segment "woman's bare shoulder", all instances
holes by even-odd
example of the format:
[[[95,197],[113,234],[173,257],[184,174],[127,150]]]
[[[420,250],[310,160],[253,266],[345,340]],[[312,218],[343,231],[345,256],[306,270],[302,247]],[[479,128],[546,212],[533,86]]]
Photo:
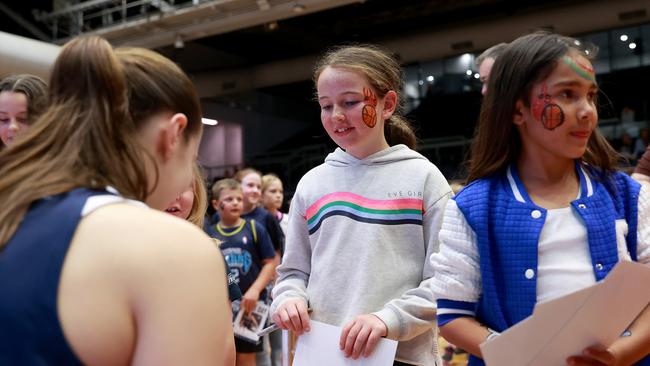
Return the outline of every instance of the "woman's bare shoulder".
[[[123,204],[114,204],[95,210],[81,221],[74,236],[62,272],[59,293],[60,316],[67,338],[83,362],[102,364],[101,360],[112,360],[112,364],[119,364],[122,359],[141,360],[158,364],[171,364],[175,361],[182,363],[193,360],[200,364],[220,358],[221,350],[208,349],[210,342],[215,343],[225,336],[217,330],[228,332],[229,320],[225,287],[225,272],[220,252],[212,240],[195,226],[165,213],[146,208]],[[188,354],[189,341],[203,350],[201,355]],[[184,334],[173,339],[161,339],[155,334]],[[192,331],[200,322],[210,326],[197,333]],[[94,329],[90,335],[87,329]]]

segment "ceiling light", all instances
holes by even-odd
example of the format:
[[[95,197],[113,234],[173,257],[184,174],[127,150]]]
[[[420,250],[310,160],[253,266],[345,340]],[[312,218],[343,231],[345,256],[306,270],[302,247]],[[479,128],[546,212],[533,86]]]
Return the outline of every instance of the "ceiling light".
[[[180,34],[177,34],[175,39],[174,42],[174,47],[178,49],[184,48],[184,43],[183,39]]]
[[[292,11],[295,13],[302,13],[306,10],[306,6],[304,4],[300,3],[295,3],[292,8]]]
[[[637,44],[633,42],[631,42],[628,46],[629,48],[634,50],[637,46]]]
[[[214,126],[218,124],[218,121],[214,119],[204,118],[202,118],[202,123],[208,125]]]
[[[480,77],[479,73],[475,73],[474,76],[475,79],[479,79]]]
[[[467,76],[471,76],[473,73],[473,71],[469,69],[467,71],[466,69],[466,74]]]
[[[469,65],[471,61],[472,57],[472,55],[468,53],[464,53],[466,54],[461,55],[461,62],[465,64],[465,65]]]
[[[574,40],[574,43],[576,46],[580,46],[581,44],[582,43],[578,40]]]
[[[424,81],[423,80],[419,80],[418,83],[420,85],[424,85]]]
[[[433,82],[435,78],[433,77],[435,76],[430,75],[428,76],[426,77],[428,78],[426,78],[428,82]]]
[[[266,26],[267,31],[275,31],[279,26],[277,22],[278,21],[274,21],[267,23]]]
[[[624,42],[628,40],[628,36],[625,34],[624,34],[620,36],[620,40]]]
[[[257,0],[257,4],[259,9],[262,11],[268,11],[270,8],[271,7],[268,1],[269,0]]]

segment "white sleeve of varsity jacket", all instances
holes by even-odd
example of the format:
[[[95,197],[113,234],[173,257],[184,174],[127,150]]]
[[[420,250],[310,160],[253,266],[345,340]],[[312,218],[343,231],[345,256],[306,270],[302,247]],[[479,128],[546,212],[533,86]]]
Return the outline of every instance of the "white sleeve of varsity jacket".
[[[650,264],[650,185],[642,185],[638,200],[637,243],[637,259],[639,263]]]
[[[454,200],[450,200],[446,208],[440,236],[440,251],[431,257],[432,265],[434,269],[434,275],[431,283],[434,296],[437,302],[439,320],[449,317],[464,315],[473,316],[473,304],[477,302],[482,291],[482,287],[479,258],[476,235],[470,226]]]
[[[422,280],[418,287],[408,290],[399,298],[391,300],[380,310],[372,314],[380,318],[386,324],[388,332],[387,338],[401,341],[410,339],[430,329],[436,318],[435,302],[430,284],[433,273],[429,260],[431,254],[438,251],[439,246],[437,234],[441,226],[444,209],[451,196],[451,191],[449,190],[439,197],[431,206],[426,208],[423,220],[423,227],[426,250],[422,276]]]
[[[271,314],[275,313],[278,306],[288,299],[298,297],[302,298],[308,303],[308,299],[306,288],[311,271],[311,248],[307,224],[305,216],[305,206],[298,189],[293,198],[289,213],[288,233],[286,233],[285,250],[281,264],[277,267],[278,278],[272,291],[273,301],[271,307]]]

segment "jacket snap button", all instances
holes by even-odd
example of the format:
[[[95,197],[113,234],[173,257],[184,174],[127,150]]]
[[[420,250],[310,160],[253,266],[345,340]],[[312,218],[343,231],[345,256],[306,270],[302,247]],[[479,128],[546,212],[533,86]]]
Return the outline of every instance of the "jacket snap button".
[[[580,204],[577,206],[581,209],[586,209],[586,205],[581,203],[582,204]]]
[[[535,274],[533,269],[527,269],[525,272],[525,276],[527,279],[531,279],[535,276],[533,275]]]
[[[603,265],[601,263],[597,263],[596,266],[597,270],[601,271],[602,269],[603,271]]]
[[[541,211],[537,210],[533,210],[531,213],[531,217],[535,219],[537,219],[541,217],[542,215]]]

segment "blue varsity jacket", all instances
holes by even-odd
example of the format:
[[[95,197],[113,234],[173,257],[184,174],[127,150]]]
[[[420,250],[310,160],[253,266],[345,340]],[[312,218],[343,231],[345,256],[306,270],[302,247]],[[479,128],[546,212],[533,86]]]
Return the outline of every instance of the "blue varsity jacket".
[[[500,333],[532,314],[536,302],[538,243],[547,213],[545,209],[536,205],[527,194],[514,166],[511,166],[506,172],[472,182],[455,197],[458,207],[475,233],[477,238],[483,292],[475,306],[476,318],[482,323]],[[637,245],[637,207],[640,185],[622,172],[606,176],[596,169],[576,162],[576,170],[580,178],[581,196],[571,203],[586,225],[593,270],[597,281],[602,280],[618,261],[615,221],[624,218],[628,225],[627,246],[632,259],[636,261]],[[483,365],[482,360],[472,356],[469,365]],[[638,365],[650,365],[649,357]]]

